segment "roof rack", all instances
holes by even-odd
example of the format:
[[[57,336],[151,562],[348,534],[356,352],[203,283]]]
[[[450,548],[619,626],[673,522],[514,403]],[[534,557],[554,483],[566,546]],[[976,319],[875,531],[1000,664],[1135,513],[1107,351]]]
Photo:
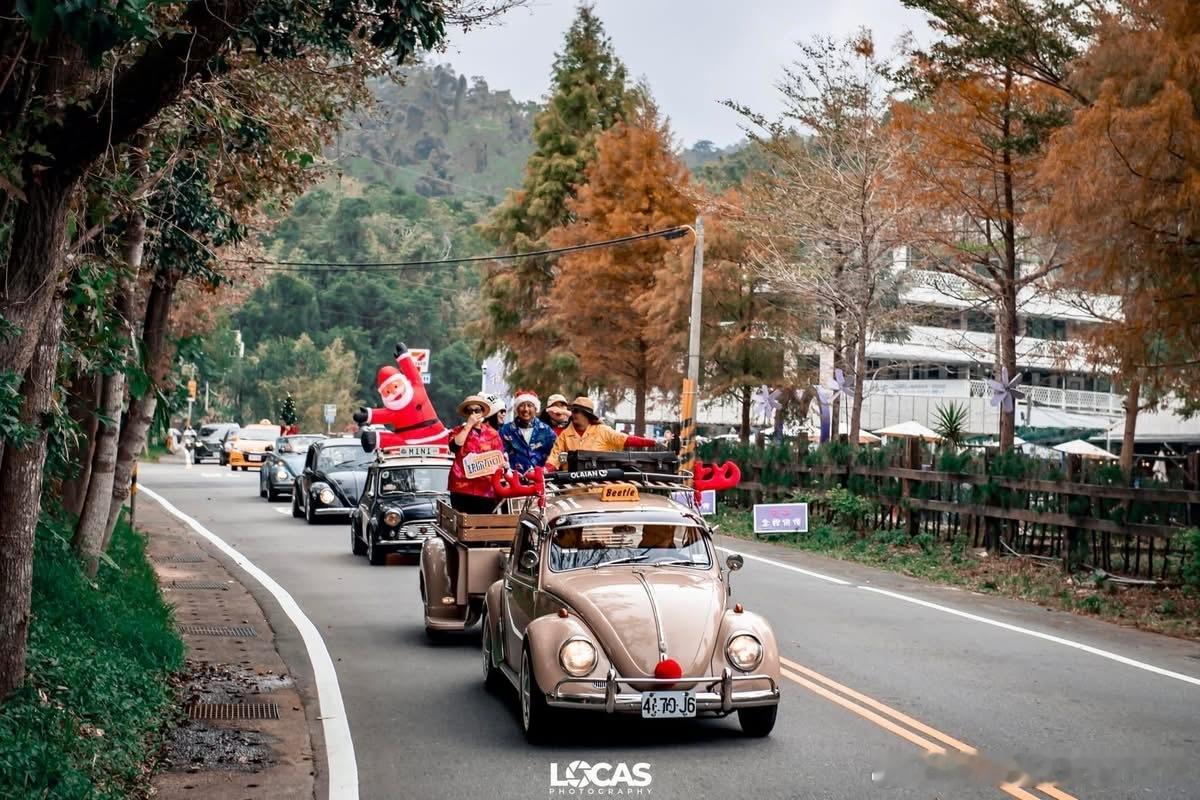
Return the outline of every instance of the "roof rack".
[[[618,484],[632,484],[641,489],[664,491],[691,491],[692,473],[682,470],[677,473],[656,473],[618,468],[549,472],[545,474],[545,487],[547,496],[567,493],[573,491]]]

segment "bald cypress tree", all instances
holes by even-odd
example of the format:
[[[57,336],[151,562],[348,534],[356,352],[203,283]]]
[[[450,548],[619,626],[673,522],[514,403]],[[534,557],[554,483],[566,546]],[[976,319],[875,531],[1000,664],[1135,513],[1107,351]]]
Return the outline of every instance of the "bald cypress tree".
[[[554,62],[550,94],[545,109],[536,117],[533,134],[535,148],[526,165],[523,188],[510,192],[485,228],[486,237],[501,250],[512,252],[546,248],[546,232],[572,221],[569,204],[595,155],[597,137],[617,122],[629,106],[632,92],[626,87],[626,69],[614,53],[612,45],[591,5],[581,5]],[[564,355],[552,330],[533,331],[533,323],[540,317],[555,268],[553,258],[534,258],[488,266],[482,285],[484,312],[477,328],[482,355],[503,349],[510,369],[510,382],[554,388],[574,383],[573,359]]]

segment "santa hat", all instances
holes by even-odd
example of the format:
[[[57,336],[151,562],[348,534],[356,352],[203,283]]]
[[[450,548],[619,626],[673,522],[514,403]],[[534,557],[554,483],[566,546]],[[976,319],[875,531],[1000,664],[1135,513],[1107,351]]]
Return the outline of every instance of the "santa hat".
[[[529,390],[517,390],[517,392],[513,399],[513,409],[519,408],[521,404],[527,402],[533,404],[535,410],[534,414],[541,412],[541,405],[539,399],[535,393]]]

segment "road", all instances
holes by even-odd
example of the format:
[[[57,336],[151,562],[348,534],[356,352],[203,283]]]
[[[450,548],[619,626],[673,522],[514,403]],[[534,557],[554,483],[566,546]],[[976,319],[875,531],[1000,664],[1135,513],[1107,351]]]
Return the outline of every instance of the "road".
[[[1200,646],[1020,603],[986,597],[762,544],[723,539],[722,545],[747,554],[746,568],[733,576],[734,598],[773,622],[786,663],[779,723],[768,740],[744,739],[734,719],[652,724],[583,714],[572,717],[558,746],[531,748],[521,737],[515,697],[490,695],[482,686],[478,629],[436,646],[424,638],[415,566],[372,567],[349,551],[348,526],[340,522],[310,527],[291,517],[287,502],[269,504],[257,496],[257,475],[208,466],[143,465],[138,479],[250,559],[290,593],[319,630],[334,660],[356,753],[361,798],[515,798],[600,796],[549,786],[552,762],[561,778],[571,761],[649,763],[653,781],[640,796],[658,798],[846,798],[1145,798],[1193,800],[1200,790]],[[261,599],[292,672],[307,675],[307,655],[288,618],[268,598]],[[1035,778],[1023,788],[1013,783],[1023,770]]]

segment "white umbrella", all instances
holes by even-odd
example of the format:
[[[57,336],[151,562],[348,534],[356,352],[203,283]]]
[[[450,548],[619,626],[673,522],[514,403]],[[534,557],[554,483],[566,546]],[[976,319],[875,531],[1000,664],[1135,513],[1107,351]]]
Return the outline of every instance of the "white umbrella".
[[[980,443],[979,446],[986,447],[999,447],[999,440],[990,440]],[[1016,446],[1020,446],[1028,443],[1022,437],[1014,436],[1013,445]]]
[[[1055,446],[1051,449],[1064,453],[1080,455],[1080,457],[1101,459],[1116,460],[1118,457],[1105,450],[1080,439],[1076,439]]]
[[[879,436],[902,438],[917,438],[932,442],[941,441],[942,437],[932,430],[915,421],[908,421],[876,430],[874,433]]]
[[[876,444],[880,442],[881,438],[864,429],[860,429],[859,438],[859,444]]]

